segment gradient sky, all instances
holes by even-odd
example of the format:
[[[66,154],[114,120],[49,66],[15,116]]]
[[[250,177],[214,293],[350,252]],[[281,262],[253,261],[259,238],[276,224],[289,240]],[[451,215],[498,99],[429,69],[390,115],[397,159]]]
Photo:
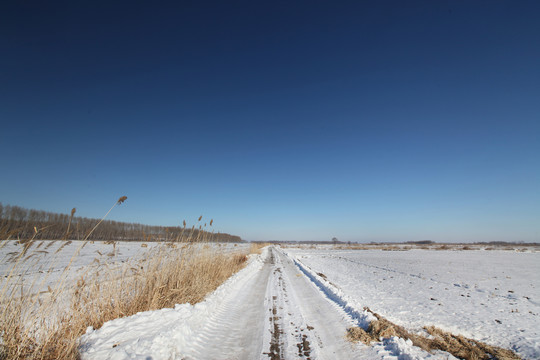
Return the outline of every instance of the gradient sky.
[[[1,150],[0,203],[66,213],[76,206],[79,216],[101,217],[120,195],[129,199],[111,213],[110,219],[161,225],[195,224],[198,215],[214,219],[214,230],[236,234],[247,240],[329,240],[334,236],[344,241],[540,241],[540,1],[275,1],[217,2],[5,1],[0,6],[0,134]]]

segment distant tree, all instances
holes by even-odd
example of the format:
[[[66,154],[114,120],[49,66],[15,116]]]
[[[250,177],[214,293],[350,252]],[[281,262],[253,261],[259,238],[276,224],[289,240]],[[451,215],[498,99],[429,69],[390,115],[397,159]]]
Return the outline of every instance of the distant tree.
[[[69,214],[59,214],[41,210],[27,209],[15,206],[0,204],[0,241],[8,238],[15,239],[28,239],[32,238],[52,240],[61,239],[84,239],[101,220],[74,216],[75,209]],[[184,227],[164,226],[154,226],[135,223],[128,223],[111,220],[104,220],[99,227],[94,230],[89,238],[91,240],[145,240],[163,241],[180,240],[198,241],[203,240],[233,242],[242,242],[241,237],[224,233],[213,233],[203,230],[201,226],[196,230],[194,225],[190,231]],[[34,227],[40,230],[36,233]],[[126,200],[121,198],[118,202]]]
[[[332,238],[332,242],[335,246],[338,242],[338,239],[335,237]]]

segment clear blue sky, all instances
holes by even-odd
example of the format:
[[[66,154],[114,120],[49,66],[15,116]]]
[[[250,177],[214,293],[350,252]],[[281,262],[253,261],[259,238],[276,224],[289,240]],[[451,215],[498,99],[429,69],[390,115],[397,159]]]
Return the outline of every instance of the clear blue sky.
[[[431,239],[437,241],[540,241],[540,1],[276,1],[214,2],[196,1],[160,2],[58,1],[13,1],[0,4],[0,124],[1,158],[0,199],[1,203],[67,213],[75,206],[79,216],[100,217],[122,195],[128,196],[126,203],[112,212],[110,219],[162,225],[194,224],[199,215],[214,219],[216,231],[229,232],[250,240],[328,240],[335,236],[344,241],[390,241]]]

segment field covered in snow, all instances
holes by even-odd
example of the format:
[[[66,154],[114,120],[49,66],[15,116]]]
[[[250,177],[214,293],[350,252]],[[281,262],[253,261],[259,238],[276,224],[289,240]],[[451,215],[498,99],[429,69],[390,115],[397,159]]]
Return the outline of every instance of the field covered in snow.
[[[428,325],[434,325],[450,332],[513,350],[523,357],[529,359],[540,359],[540,252],[525,252],[494,250],[489,251],[479,250],[468,251],[415,249],[406,251],[357,250],[335,250],[331,247],[320,246],[315,248],[286,248],[289,254],[337,287],[348,297],[353,299],[362,306],[366,306],[390,320],[409,329],[416,330]]]
[[[405,249],[398,247],[386,248],[399,251],[385,251],[381,249],[355,250],[327,245],[313,246],[268,246],[259,254],[250,255],[247,265],[198,304],[178,304],[172,308],[141,312],[134,315],[109,321],[98,329],[89,328],[79,340],[80,356],[84,359],[298,359],[383,359],[387,360],[414,359],[456,359],[450,353],[439,350],[429,352],[413,345],[411,341],[395,336],[380,338],[369,345],[346,340],[348,329],[355,327],[366,329],[375,319],[374,312],[414,333],[425,335],[424,327],[432,325],[454,334],[512,350],[524,359],[540,359],[540,253],[533,247],[516,251],[507,250]],[[79,242],[37,242],[21,257],[25,245],[10,241],[0,249],[3,260],[0,264],[3,285],[9,280],[46,297],[47,287],[62,282],[74,285],[83,275],[102,271],[105,281],[114,268],[130,268],[130,264],[139,264],[152,256],[156,243],[128,242],[89,242],[82,249]],[[194,245],[219,248],[224,253],[249,250],[250,244],[209,244]],[[33,266],[15,267],[18,258]]]

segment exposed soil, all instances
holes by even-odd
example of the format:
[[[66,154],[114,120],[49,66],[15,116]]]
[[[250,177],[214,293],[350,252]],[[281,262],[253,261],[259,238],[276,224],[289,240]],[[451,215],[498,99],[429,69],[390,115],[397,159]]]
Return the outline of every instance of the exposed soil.
[[[277,315],[276,317],[277,311],[275,302],[276,298],[274,295],[273,299],[274,301],[274,305],[272,309],[272,314],[273,316],[269,318],[273,325],[272,331],[272,335],[270,345],[270,350],[267,354],[271,360],[282,360],[281,346],[281,342],[280,338],[283,333],[279,326],[278,320],[280,319]]]
[[[303,358],[305,357],[309,360],[310,360],[310,351],[311,351],[309,342],[307,339],[307,335],[303,334],[301,337],[301,341],[297,344],[298,350],[298,354],[299,358]]]
[[[272,315],[269,319],[270,323],[272,324],[271,329],[271,336],[270,347],[269,352],[265,353],[272,360],[282,360],[283,358],[281,342],[281,336],[283,332],[279,325],[280,317],[276,314],[278,314],[277,305],[278,301],[277,296],[272,296],[272,307],[270,310]],[[271,251],[270,255],[269,262],[274,265],[275,263],[275,259],[273,254]],[[274,274],[275,273],[278,269],[274,270]]]

